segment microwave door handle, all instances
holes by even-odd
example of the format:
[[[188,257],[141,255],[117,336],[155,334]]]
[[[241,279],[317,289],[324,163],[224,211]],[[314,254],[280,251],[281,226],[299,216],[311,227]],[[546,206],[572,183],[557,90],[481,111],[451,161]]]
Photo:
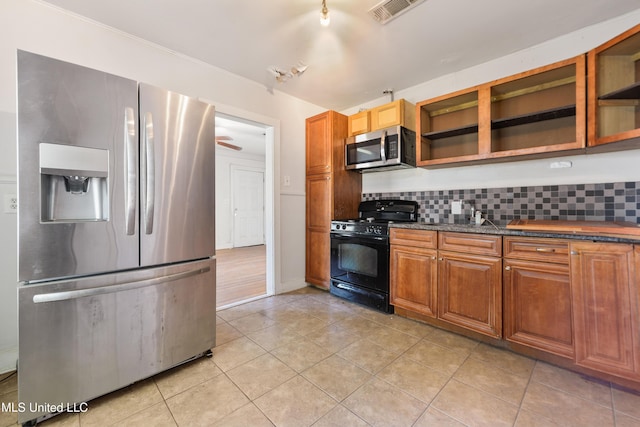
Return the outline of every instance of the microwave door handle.
[[[381,159],[382,162],[386,162],[386,152],[385,145],[386,143],[387,131],[385,130],[382,131],[380,147]]]

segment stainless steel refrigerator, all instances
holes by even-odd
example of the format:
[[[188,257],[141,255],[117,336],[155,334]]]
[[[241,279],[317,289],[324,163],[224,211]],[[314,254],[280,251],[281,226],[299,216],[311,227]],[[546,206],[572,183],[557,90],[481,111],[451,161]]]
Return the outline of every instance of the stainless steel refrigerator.
[[[18,268],[19,340],[18,380],[21,424],[42,417],[61,408],[86,408],[82,403],[207,353],[215,345],[214,106],[135,81],[28,52],[18,50],[18,134],[19,264]]]

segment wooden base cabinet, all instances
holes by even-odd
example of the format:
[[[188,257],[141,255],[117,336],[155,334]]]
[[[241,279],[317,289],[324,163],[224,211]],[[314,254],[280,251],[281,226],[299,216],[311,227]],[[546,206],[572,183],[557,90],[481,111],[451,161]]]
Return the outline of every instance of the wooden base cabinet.
[[[438,316],[440,319],[489,336],[498,338],[502,337],[502,306],[501,259],[440,251],[438,264],[439,286]]]
[[[437,317],[437,270],[436,231],[431,231],[396,229],[392,228],[390,234],[391,247],[390,252],[390,296],[392,305],[432,318]]]
[[[503,280],[504,290],[504,335],[506,340],[538,349],[571,359],[574,357],[570,278],[568,265],[545,263],[525,260],[505,259]]]
[[[503,277],[504,299],[504,336],[506,340],[573,360],[574,356],[574,334],[571,302],[571,286],[569,266],[569,241],[560,239],[505,236],[503,240],[504,272]]]
[[[572,280],[576,353],[576,364],[587,368],[628,379],[640,380],[640,320],[638,310],[638,282],[635,269],[640,255],[640,251],[629,244],[584,242],[571,244],[571,276]]]
[[[496,338],[502,338],[502,238],[497,236],[464,233],[442,232],[438,234],[438,318],[462,327]]]

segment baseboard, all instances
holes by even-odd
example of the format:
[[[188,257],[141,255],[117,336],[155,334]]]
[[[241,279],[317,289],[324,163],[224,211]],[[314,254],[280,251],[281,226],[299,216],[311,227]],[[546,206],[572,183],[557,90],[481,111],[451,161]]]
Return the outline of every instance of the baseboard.
[[[17,366],[18,352],[18,347],[11,347],[4,349],[0,349],[0,374],[16,370]]]
[[[280,294],[296,290],[301,289],[307,286],[306,281],[302,278],[298,279],[290,280],[286,282],[282,282],[276,285],[275,294]]]

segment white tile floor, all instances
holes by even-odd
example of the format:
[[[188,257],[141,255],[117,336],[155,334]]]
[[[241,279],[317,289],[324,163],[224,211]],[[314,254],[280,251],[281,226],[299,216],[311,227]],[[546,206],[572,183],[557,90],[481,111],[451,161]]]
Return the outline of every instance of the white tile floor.
[[[213,358],[203,358],[90,402],[87,413],[58,416],[44,422],[43,426],[104,426],[108,425],[155,426],[442,426],[640,426],[640,396],[550,365],[393,315],[386,315],[354,305],[311,287],[300,291],[256,301],[218,312],[217,343]],[[17,400],[15,376],[0,383],[0,400],[8,402]],[[0,427],[16,425],[15,414],[0,412]]]

